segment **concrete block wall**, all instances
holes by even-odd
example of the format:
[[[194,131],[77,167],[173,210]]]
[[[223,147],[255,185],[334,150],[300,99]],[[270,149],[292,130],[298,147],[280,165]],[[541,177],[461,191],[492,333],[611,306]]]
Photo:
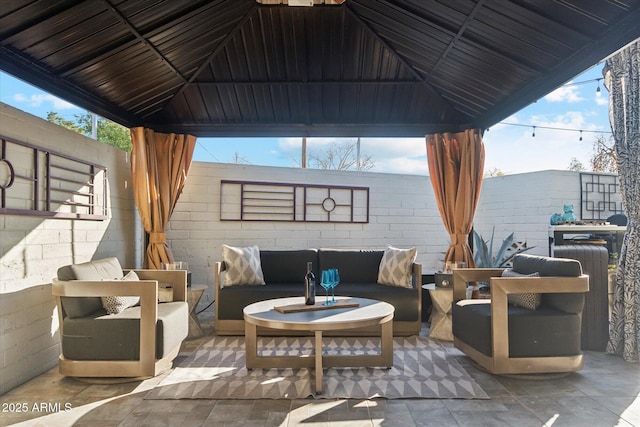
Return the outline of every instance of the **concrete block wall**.
[[[516,241],[526,241],[529,247],[536,246],[528,254],[548,255],[550,218],[553,213],[563,213],[563,204],[574,204],[576,216],[579,216],[580,196],[580,172],[548,170],[543,171],[494,177],[484,179],[474,223],[475,229],[488,241],[495,225],[494,249],[497,250],[502,241],[514,231]]]
[[[1,103],[0,105],[0,135],[106,166],[108,171],[109,211],[107,220],[95,221],[56,219],[18,215],[0,215],[0,394],[55,366],[60,353],[58,319],[50,284],[59,266],[109,256],[117,256],[124,266],[141,266],[142,234],[131,190],[128,154],[120,150],[95,141]],[[14,161],[19,168],[30,167],[20,160]],[[6,179],[7,169],[1,169],[0,179]]]
[[[325,171],[310,169],[288,168],[193,162],[184,190],[176,206],[167,231],[167,238],[176,260],[189,261],[192,274],[192,283],[210,285],[206,295],[200,304],[206,303],[213,293],[213,264],[221,259],[221,244],[237,246],[257,245],[264,249],[292,249],[330,247],[337,248],[384,248],[387,244],[399,247],[417,247],[417,259],[426,271],[439,269],[449,241],[436,206],[430,181],[426,176],[401,175],[361,172]],[[344,223],[220,221],[220,183],[222,179],[233,180],[369,187],[369,224]],[[300,266],[302,278],[306,266]]]

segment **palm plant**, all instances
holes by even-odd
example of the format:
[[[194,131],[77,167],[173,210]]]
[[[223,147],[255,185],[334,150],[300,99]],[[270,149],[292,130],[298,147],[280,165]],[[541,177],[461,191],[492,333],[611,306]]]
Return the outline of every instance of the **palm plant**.
[[[477,268],[501,268],[511,261],[515,255],[532,249],[535,247],[521,248],[512,248],[515,238],[512,232],[507,238],[503,240],[501,245],[496,254],[493,254],[495,227],[493,227],[491,238],[489,241],[485,241],[482,237],[476,230],[472,230],[474,242],[474,261]],[[513,250],[509,251],[510,248]]]

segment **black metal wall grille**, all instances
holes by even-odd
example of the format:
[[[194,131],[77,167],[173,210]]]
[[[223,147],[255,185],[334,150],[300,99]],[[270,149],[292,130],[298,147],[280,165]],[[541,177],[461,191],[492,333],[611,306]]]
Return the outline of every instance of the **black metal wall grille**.
[[[41,148],[31,144],[0,136],[1,140],[0,167],[0,214],[6,214],[89,220],[107,220],[108,197],[107,190],[107,171],[106,167]]]
[[[594,173],[580,173],[581,199],[580,214],[580,218],[584,220],[604,220],[613,214],[623,213],[622,197],[620,191],[618,179],[617,175]]]
[[[304,222],[361,223],[369,223],[369,187],[336,186],[283,183],[221,180],[220,193],[221,221],[271,221]]]

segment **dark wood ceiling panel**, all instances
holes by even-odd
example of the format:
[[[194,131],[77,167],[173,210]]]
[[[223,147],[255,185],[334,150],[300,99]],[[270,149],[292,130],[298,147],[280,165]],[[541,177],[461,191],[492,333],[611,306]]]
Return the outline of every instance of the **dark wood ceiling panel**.
[[[254,0],[97,0],[81,2],[68,0],[13,0],[0,9],[0,68],[74,103],[127,126],[147,126],[162,131],[192,132],[201,135],[243,135],[420,136],[431,132],[490,126],[544,95],[640,35],[640,0],[444,0],[347,0],[340,6],[293,7],[260,5]]]

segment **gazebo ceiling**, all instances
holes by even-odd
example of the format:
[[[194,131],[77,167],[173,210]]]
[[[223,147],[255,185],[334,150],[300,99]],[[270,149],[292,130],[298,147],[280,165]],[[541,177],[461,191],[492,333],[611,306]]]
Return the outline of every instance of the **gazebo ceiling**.
[[[73,0],[15,0],[3,3],[0,13],[0,69],[73,103],[126,126],[146,126],[159,131],[186,132],[201,136],[422,136],[428,133],[491,126],[546,94],[626,44],[640,37],[640,0],[377,0],[315,1],[313,8],[261,4],[280,2],[269,0],[96,0],[80,2]]]

